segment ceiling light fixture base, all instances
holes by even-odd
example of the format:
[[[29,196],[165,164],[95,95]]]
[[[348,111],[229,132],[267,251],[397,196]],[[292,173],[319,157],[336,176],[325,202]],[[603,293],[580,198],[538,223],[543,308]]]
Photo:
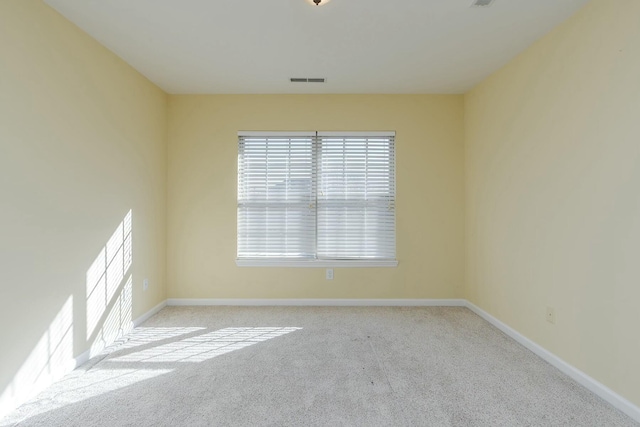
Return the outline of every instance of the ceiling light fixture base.
[[[308,3],[317,6],[322,6],[328,3],[331,0],[307,0]]]

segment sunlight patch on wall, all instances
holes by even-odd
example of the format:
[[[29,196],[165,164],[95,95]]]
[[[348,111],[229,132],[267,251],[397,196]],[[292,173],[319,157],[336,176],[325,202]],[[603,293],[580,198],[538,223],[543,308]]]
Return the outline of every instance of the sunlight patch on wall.
[[[108,361],[121,362],[200,362],[277,337],[302,329],[298,327],[236,327],[234,328],[227,328],[201,335],[190,337],[184,339],[123,356],[114,358]]]
[[[66,301],[21,367],[11,382],[0,395],[0,417],[7,413],[20,403],[31,397],[74,368],[75,364],[73,356],[73,296],[69,296]]]
[[[91,338],[101,321],[111,302],[121,285],[133,262],[132,241],[132,211],[130,210],[118,226],[88,270],[86,274],[87,318],[87,339]]]
[[[96,332],[91,341],[91,349],[90,353],[91,357],[101,352],[104,348],[112,343],[117,339],[133,329],[132,314],[132,276],[130,275],[117,298],[109,304],[109,310],[101,326]]]

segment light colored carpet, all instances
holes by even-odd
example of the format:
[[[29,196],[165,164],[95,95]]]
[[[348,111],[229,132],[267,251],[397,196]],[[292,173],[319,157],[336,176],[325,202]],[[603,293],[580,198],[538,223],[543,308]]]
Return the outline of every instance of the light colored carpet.
[[[81,367],[6,418],[1,425],[38,426],[344,426],[632,426],[637,424],[506,336],[465,308],[235,307],[167,307],[104,354]]]

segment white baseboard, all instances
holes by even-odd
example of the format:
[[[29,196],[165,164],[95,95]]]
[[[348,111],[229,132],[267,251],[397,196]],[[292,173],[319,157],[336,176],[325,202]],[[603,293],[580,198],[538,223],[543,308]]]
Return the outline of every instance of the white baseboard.
[[[458,306],[463,307],[467,302],[462,299],[167,299],[167,306]]]
[[[156,314],[163,308],[167,305],[167,300],[165,300],[160,303],[148,311],[134,320],[133,321],[133,327],[137,327],[139,326],[151,317]]]
[[[7,390],[1,393],[0,400],[0,419],[9,414],[19,406],[33,398],[39,393],[81,365],[87,362],[90,358],[90,349],[74,358],[64,358],[64,360],[57,360],[50,376],[36,384],[36,383],[27,384],[25,388],[18,395],[9,397],[9,394],[6,394]]]
[[[466,307],[516,341],[604,400],[636,421],[640,422],[640,408],[602,384],[526,337],[496,318],[467,300],[461,299],[176,299],[172,298],[162,302],[132,322],[135,328],[167,306],[333,306],[431,306]],[[85,363],[92,357],[91,350],[87,350],[73,359],[69,371],[78,367]],[[0,408],[0,416],[9,412],[12,408]]]
[[[425,306],[466,307],[521,344],[562,372],[636,421],[640,422],[640,408],[599,382],[526,337],[480,308],[465,299],[190,299],[170,298],[155,307],[133,322],[136,327],[166,306],[342,306]]]
[[[630,417],[636,421],[640,422],[640,408],[599,382],[536,343],[526,337],[480,308],[466,300],[466,307],[484,319],[510,337],[574,380],[581,385]]]
[[[159,312],[163,308],[168,304],[166,300],[160,303],[148,311],[131,322],[129,329],[126,331],[130,331],[131,329],[139,326],[151,317]],[[97,347],[93,349],[89,349],[74,358],[75,366],[72,368],[74,369],[79,367],[88,361],[93,357],[101,352],[104,347]]]
[[[75,358],[75,365],[74,369],[78,368],[79,367],[91,359],[91,350],[89,349],[84,352]]]

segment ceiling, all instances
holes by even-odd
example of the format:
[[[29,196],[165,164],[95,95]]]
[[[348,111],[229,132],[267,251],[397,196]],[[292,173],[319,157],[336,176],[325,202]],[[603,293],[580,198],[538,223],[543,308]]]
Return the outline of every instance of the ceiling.
[[[50,5],[167,92],[174,93],[464,93],[507,62],[537,39],[570,16],[589,0],[496,0],[489,8],[470,7],[472,0],[333,0],[325,6],[315,7],[304,0],[44,0]],[[290,77],[325,77],[327,83],[290,83]]]

